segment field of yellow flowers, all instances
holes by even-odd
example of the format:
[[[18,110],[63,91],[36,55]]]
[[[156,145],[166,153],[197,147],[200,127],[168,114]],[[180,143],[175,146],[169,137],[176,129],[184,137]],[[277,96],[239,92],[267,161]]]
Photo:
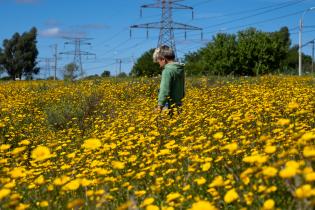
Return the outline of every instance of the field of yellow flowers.
[[[219,79],[215,80],[207,78],[187,79],[186,96],[181,114],[171,117],[165,112],[158,114],[155,110],[159,79],[126,79],[119,81],[111,79],[85,80],[68,83],[61,81],[23,81],[0,83],[0,209],[136,209],[159,210],[186,209],[199,210],[222,209],[314,209],[315,202],[315,79],[311,77],[291,77],[270,76],[261,78]]]

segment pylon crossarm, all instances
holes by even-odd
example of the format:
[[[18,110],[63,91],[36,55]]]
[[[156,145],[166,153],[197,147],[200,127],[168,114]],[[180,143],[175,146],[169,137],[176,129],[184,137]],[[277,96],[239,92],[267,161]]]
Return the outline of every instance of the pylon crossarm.
[[[138,28],[153,29],[160,29],[161,25],[160,27],[160,22],[154,22],[152,23],[141,24],[135,25],[130,26],[130,28]]]
[[[183,30],[202,30],[202,28],[197,27],[189,25],[176,22],[173,22],[172,24],[172,28],[170,29]]]

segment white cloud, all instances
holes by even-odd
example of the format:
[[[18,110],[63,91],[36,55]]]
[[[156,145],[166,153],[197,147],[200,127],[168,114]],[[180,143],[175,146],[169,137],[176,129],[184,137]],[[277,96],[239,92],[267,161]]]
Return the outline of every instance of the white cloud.
[[[61,35],[61,31],[58,27],[54,27],[52,28],[46,29],[41,31],[40,34],[41,35],[47,37],[54,37],[59,36]]]

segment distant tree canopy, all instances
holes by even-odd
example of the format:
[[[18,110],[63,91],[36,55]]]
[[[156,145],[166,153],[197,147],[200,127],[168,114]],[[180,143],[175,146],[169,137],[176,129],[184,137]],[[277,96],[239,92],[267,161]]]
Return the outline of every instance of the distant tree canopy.
[[[29,32],[26,32],[21,35],[18,33],[14,34],[11,39],[5,39],[3,42],[3,49],[0,53],[0,65],[7,73],[12,79],[18,78],[21,79],[25,75],[27,79],[31,79],[33,74],[37,74],[40,68],[36,67],[37,63],[36,61],[38,53],[37,46],[36,47],[37,42],[36,37],[37,39],[37,30],[34,26]]]
[[[70,63],[64,66],[64,80],[68,80],[72,81],[78,77],[78,66],[74,63]]]
[[[101,77],[110,77],[110,71],[106,70],[101,74]]]
[[[230,34],[222,33],[218,34],[214,37],[212,42],[208,43],[206,47],[200,49],[196,52],[190,53],[185,56],[185,70],[188,75],[245,75],[252,76],[278,72],[284,72],[296,67],[297,59],[295,54],[296,48],[290,49],[291,42],[290,39],[290,35],[287,27],[283,27],[279,31],[273,32],[264,32],[251,28],[241,31],[236,34]],[[304,56],[303,60],[308,61],[307,56]]]
[[[161,74],[161,72],[160,68],[158,64],[153,62],[153,58],[152,57],[155,49],[150,49],[150,50],[144,53],[137,61],[133,67],[130,73],[131,76],[145,76],[152,77]]]

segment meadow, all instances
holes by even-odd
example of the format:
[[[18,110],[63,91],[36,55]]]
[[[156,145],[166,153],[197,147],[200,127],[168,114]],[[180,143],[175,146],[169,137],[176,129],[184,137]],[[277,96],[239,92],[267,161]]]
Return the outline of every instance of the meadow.
[[[181,113],[170,118],[166,112],[159,114],[155,110],[159,79],[102,79],[77,81],[72,83],[61,81],[20,81],[0,83],[0,209],[133,209],[162,210],[185,209],[200,210],[223,209],[314,209],[315,203],[315,113],[315,79],[311,77],[267,76],[252,78],[187,78],[186,87],[186,95]]]

